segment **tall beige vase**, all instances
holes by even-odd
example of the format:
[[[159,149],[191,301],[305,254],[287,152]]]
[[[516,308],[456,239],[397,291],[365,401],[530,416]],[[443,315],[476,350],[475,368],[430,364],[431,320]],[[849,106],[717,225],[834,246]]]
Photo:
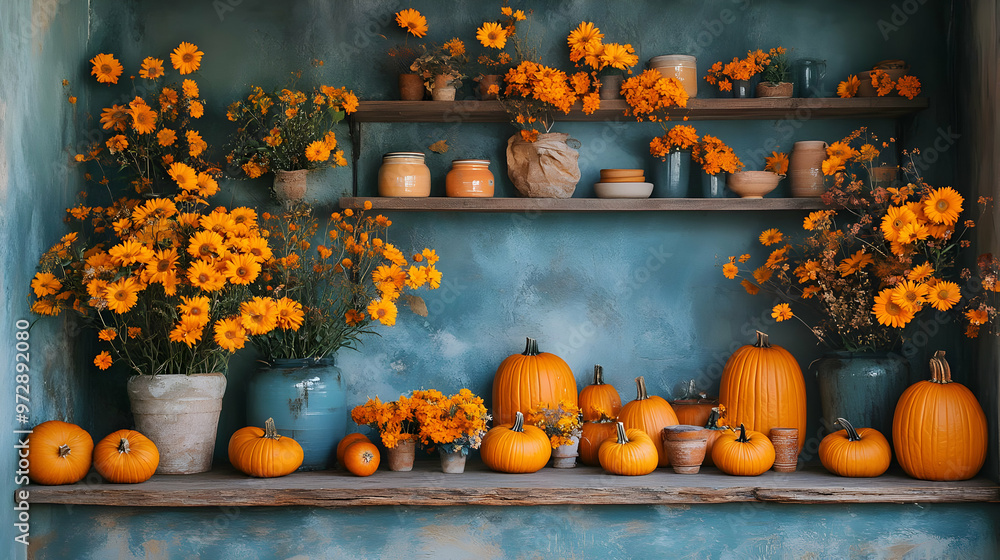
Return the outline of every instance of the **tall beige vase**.
[[[211,469],[219,417],[226,386],[226,377],[221,373],[208,373],[187,375],[137,375],[128,379],[127,390],[137,430],[155,443],[160,455],[160,461],[155,474],[189,474],[209,471]]]

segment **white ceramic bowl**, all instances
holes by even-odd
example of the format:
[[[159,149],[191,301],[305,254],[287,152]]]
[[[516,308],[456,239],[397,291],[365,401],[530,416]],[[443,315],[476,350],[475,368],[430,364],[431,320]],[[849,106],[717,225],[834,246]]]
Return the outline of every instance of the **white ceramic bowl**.
[[[597,182],[594,186],[595,193],[598,198],[648,198],[651,194],[653,190],[653,184],[646,182],[618,183],[609,183]]]

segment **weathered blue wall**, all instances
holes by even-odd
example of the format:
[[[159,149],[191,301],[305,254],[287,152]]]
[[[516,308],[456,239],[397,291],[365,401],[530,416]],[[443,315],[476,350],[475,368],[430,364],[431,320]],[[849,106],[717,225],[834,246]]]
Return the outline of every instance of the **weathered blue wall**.
[[[803,216],[798,213],[670,213],[588,214],[394,214],[390,238],[403,248],[437,248],[445,278],[442,289],[426,294],[430,315],[424,319],[403,312],[397,325],[366,341],[361,353],[341,353],[353,405],[377,394],[387,399],[420,386],[454,392],[463,386],[488,396],[495,366],[530,336],[568,361],[582,387],[596,362],[626,399],[634,394],[632,378],[644,374],[651,391],[668,397],[681,381],[693,378],[714,392],[725,358],[762,326],[805,366],[822,352],[796,323],[773,324],[768,300],[747,296],[737,283],[723,279],[719,266],[729,255],[751,252],[762,258],[755,236],[766,227],[796,229]],[[334,557],[346,545],[344,556],[373,557],[409,556],[407,546],[394,546],[387,535],[429,550],[440,544],[459,558],[504,550],[507,557],[531,557],[552,551],[556,557],[647,556],[690,538],[691,557],[743,557],[787,550],[790,555],[931,558],[946,556],[989,557],[996,549],[996,507],[954,506],[757,506],[745,520],[740,505],[681,508],[375,508],[352,510],[274,509],[194,510],[34,507],[33,530],[37,558],[167,557],[168,548],[183,558],[203,544],[219,557],[274,556]],[[51,161],[66,161],[62,147],[82,138],[89,126],[81,120],[121,91],[84,83],[91,55],[113,51],[131,73],[145,56],[165,57],[181,40],[196,43],[206,54],[198,79],[207,105],[202,132],[214,147],[226,140],[225,106],[246,94],[249,85],[282,86],[292,70],[304,70],[304,80],[351,87],[363,99],[393,99],[395,75],[383,67],[386,49],[402,38],[391,13],[412,6],[428,16],[432,41],[461,36],[475,54],[474,28],[498,8],[470,2],[329,1],[185,0],[152,3],[93,0],[88,14],[78,3],[58,13],[67,30],[36,52],[10,38],[14,61],[25,80],[0,86],[14,90],[20,134],[13,143],[6,128],[0,157],[20,157],[2,192],[19,185],[18,214],[1,214],[4,234],[32,233],[3,248],[6,316],[26,316],[24,292],[36,256],[62,233],[50,207],[26,198],[39,173],[53,207],[67,207],[81,185],[73,171],[48,171]],[[660,53],[687,52],[698,55],[700,76],[712,62],[777,45],[794,48],[792,56],[827,59],[829,85],[882,59],[906,58],[933,103],[908,129],[909,145],[926,149],[955,122],[950,53],[954,53],[951,3],[925,2],[894,30],[880,31],[879,21],[891,21],[898,6],[890,1],[842,3],[827,7],[792,1],[628,2],[577,1],[535,2],[528,38],[537,42],[546,63],[566,67],[565,35],[582,20],[595,21],[610,41],[633,42],[643,61]],[[74,333],[66,326],[49,322],[31,333],[62,356],[46,368],[45,417],[71,417],[100,437],[128,421],[123,372],[95,375],[88,350],[73,350]],[[438,196],[451,159],[488,156],[499,182],[498,196],[513,195],[502,164],[508,124],[367,124],[358,172],[362,194],[373,194],[380,153],[397,149],[420,150],[444,138],[452,150],[427,156]],[[790,121],[694,122],[699,131],[718,135],[755,169],[772,149],[789,150],[796,140],[835,140],[865,124],[887,137],[895,133],[891,121],[823,121],[806,118]],[[647,167],[648,142],[660,129],[650,124],[558,123],[555,129],[580,139],[583,178],[575,196],[590,196],[600,167]],[[226,436],[243,424],[244,385],[255,357],[248,351],[233,361],[216,456],[224,462]],[[268,207],[265,181],[228,182],[216,201]],[[350,170],[327,171],[316,197],[328,207],[351,189]],[[924,172],[933,183],[951,184],[957,155],[948,146]],[[79,122],[72,122],[57,91],[60,78],[69,77],[80,90]],[[761,534],[780,528],[774,540],[745,542],[730,522]],[[958,372],[971,371],[970,352],[959,346],[949,353]],[[953,338],[947,335],[913,355],[922,377],[927,354]],[[463,553],[461,533],[483,529],[473,553]],[[815,386],[809,378],[811,435],[818,432]],[[4,5],[2,15],[23,19],[30,10]],[[33,118],[41,134],[25,134]],[[30,142],[44,142],[40,150],[25,151]],[[373,527],[391,527],[384,540]]]

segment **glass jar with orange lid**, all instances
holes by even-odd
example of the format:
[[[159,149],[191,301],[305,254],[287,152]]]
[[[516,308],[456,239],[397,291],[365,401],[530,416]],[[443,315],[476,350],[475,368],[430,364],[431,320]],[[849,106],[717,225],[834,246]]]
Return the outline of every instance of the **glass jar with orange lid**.
[[[418,152],[391,152],[385,154],[378,175],[378,195],[385,197],[426,197],[430,195],[431,186],[430,172],[425,163],[425,154]]]
[[[453,161],[451,169],[446,176],[446,195],[450,197],[492,197],[494,193],[494,177],[489,168],[490,160],[480,159],[462,159]]]

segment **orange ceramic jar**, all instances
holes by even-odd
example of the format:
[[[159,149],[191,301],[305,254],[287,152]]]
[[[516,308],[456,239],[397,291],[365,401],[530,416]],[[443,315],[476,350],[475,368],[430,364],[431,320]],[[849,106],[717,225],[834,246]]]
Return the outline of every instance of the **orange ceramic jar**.
[[[454,160],[451,169],[446,177],[446,195],[450,197],[492,197],[494,193],[494,177],[489,168],[490,160],[465,159],[463,160]]]
[[[425,163],[425,154],[418,152],[392,152],[384,155],[382,164],[378,174],[378,195],[385,197],[426,197],[430,195],[431,186],[430,172]]]
[[[651,58],[649,62],[650,69],[656,70],[665,78],[675,78],[679,80],[690,98],[695,98],[697,94],[698,78],[696,64],[696,57],[685,55],[664,55]]]

